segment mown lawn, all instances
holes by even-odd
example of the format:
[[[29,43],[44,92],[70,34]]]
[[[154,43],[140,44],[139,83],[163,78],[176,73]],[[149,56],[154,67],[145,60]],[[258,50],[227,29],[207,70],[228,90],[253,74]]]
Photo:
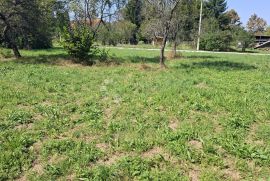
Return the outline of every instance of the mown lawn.
[[[29,180],[192,180],[270,180],[270,56],[184,53],[183,58],[167,62],[168,69],[160,70],[157,62],[158,51],[121,50],[113,49],[110,52],[118,62],[108,66],[99,64],[92,67],[75,65],[63,60],[67,56],[61,48],[44,51],[24,51],[25,58],[19,61],[8,60],[0,61],[0,180],[14,179]]]

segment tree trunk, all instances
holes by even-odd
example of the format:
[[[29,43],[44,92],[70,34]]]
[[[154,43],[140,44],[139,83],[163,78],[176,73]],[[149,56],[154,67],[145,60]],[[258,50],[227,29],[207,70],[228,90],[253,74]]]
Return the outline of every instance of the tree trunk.
[[[163,39],[160,51],[160,64],[161,68],[166,68],[165,61],[165,57],[164,53],[165,55],[165,50],[167,39],[167,35],[165,35]]]
[[[177,45],[176,41],[173,42],[172,51],[172,58],[175,58],[176,57],[177,49]]]
[[[169,29],[169,27],[168,25],[165,29],[165,30],[162,43],[160,51],[160,64],[161,68],[166,68],[165,61],[165,49],[167,41]]]
[[[13,51],[16,58],[20,58],[21,56],[21,55],[16,44],[12,43],[11,42],[11,46]]]
[[[19,53],[18,47],[15,42],[16,41],[13,41],[12,37],[9,36],[9,34],[12,29],[9,23],[6,18],[6,17],[1,14],[0,13],[1,17],[1,18],[4,22],[6,26],[4,28],[3,33],[4,41],[8,43],[11,47],[14,53],[14,55],[16,58],[20,58],[21,56],[20,51]]]

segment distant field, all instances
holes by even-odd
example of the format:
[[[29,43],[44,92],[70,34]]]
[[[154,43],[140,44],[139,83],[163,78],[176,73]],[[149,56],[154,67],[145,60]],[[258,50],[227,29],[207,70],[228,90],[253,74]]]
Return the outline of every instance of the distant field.
[[[181,59],[167,61],[168,69],[160,71],[158,63],[158,51],[126,50],[111,49],[110,53],[115,62],[107,66],[100,64],[90,67],[72,64],[67,59],[66,54],[61,48],[42,51],[23,51],[24,59],[18,61],[10,60],[0,60],[0,180],[104,180],[221,180],[270,180],[270,56],[261,56],[197,53],[184,53]]]

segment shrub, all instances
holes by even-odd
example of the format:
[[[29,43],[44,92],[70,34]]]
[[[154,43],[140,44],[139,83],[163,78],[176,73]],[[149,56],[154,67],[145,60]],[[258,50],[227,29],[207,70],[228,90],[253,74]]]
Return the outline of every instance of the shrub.
[[[214,51],[226,51],[229,49],[231,41],[232,41],[232,37],[230,33],[226,31],[220,31],[216,32],[210,33],[204,35],[201,40],[201,49],[205,50]]]
[[[104,62],[108,61],[109,57],[109,50],[103,49],[102,48],[99,52],[99,60],[100,62]]]
[[[93,45],[94,41],[92,34],[88,28],[83,26],[76,26],[71,29],[67,30],[65,30],[63,35],[64,41],[62,42],[64,47],[68,52],[69,55],[74,58],[75,62],[78,63],[86,63],[90,65],[94,63],[91,59],[93,56],[97,54],[97,48],[94,44]]]
[[[238,45],[238,48],[242,48],[241,49],[243,52],[246,51],[246,48],[252,47],[253,43],[255,42],[255,38],[252,34],[248,32],[243,28],[239,27],[240,28],[235,28],[234,33],[234,38],[233,36],[235,43],[239,44]]]

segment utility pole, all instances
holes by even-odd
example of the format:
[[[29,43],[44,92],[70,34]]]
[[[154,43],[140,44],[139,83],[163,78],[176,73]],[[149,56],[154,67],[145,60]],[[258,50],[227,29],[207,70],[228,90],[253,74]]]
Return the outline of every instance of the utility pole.
[[[197,44],[197,51],[201,50],[200,49],[200,39],[201,33],[202,19],[203,5],[203,0],[201,0],[200,14],[199,27],[198,37]]]

